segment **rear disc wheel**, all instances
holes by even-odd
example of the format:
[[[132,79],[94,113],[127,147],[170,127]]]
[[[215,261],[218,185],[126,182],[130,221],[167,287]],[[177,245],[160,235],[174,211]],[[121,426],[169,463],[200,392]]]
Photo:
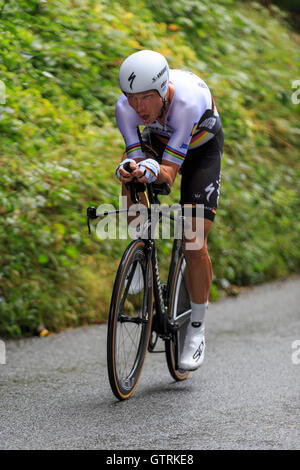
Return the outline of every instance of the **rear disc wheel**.
[[[178,366],[178,361],[182,352],[186,333],[186,329],[190,319],[191,309],[190,298],[185,284],[184,275],[186,264],[183,254],[181,254],[176,265],[170,291],[169,302],[169,319],[175,326],[175,327],[170,339],[166,341],[166,357],[169,371],[172,377],[177,381],[185,380],[189,376],[189,371],[182,369]]]

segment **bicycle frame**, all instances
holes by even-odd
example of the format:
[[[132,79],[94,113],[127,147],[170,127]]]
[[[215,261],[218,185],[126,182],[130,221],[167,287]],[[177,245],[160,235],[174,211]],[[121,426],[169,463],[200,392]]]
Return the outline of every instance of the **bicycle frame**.
[[[142,234],[139,238],[144,241],[146,247],[148,259],[147,267],[151,258],[153,270],[153,281],[154,299],[156,310],[155,323],[153,326],[154,331],[164,340],[169,339],[171,335],[175,333],[180,326],[177,321],[175,325],[168,317],[168,299],[169,285],[171,281],[171,276],[172,270],[178,258],[181,247],[181,240],[176,240],[173,247],[169,275],[167,285],[162,284],[160,280],[159,270],[157,256],[157,252],[155,240],[152,236],[152,229],[153,221],[151,218],[153,212],[151,212],[151,203],[159,204],[157,194],[167,194],[171,191],[168,185],[164,186],[160,185],[137,183],[127,183],[131,196],[132,201],[136,204],[139,202],[139,193],[147,190],[150,206],[147,210],[147,218],[143,226]],[[89,220],[113,214],[128,213],[130,208],[111,211],[105,211],[99,214],[94,206],[87,209],[88,228],[91,233]],[[178,220],[182,221],[184,216],[176,217],[170,214],[165,214],[159,209],[158,219],[158,223],[164,216],[174,221]],[[186,321],[183,317],[180,324]]]

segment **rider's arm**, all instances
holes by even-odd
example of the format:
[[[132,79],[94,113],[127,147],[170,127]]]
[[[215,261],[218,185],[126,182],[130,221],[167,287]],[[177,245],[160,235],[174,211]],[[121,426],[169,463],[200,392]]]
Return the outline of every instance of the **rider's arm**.
[[[124,139],[125,144],[126,148],[126,158],[135,159],[133,160],[139,161],[145,157],[142,151],[137,130],[137,126],[141,125],[142,123],[135,111],[129,106],[127,99],[123,94],[117,102],[115,110],[115,114],[117,125]]]
[[[160,173],[156,181],[156,182],[160,184],[165,182],[172,186],[179,170],[180,166],[172,162],[167,161],[163,161],[161,165],[160,166]]]

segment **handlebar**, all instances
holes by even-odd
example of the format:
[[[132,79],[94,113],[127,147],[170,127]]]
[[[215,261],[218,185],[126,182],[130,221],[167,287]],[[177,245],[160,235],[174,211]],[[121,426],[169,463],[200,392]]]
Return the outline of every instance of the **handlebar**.
[[[160,184],[156,183],[152,183],[148,184],[139,182],[135,179],[125,184],[126,188],[130,191],[131,199],[134,204],[137,204],[139,201],[139,193],[145,192],[147,190],[150,204],[159,204],[160,202],[157,196],[160,195],[168,195],[171,191],[169,183],[162,183]],[[91,233],[90,228],[89,219],[96,219],[98,216],[96,211],[96,207],[91,206],[87,208],[87,218],[89,233]],[[125,171],[132,173],[133,171],[130,166],[130,162],[127,162],[124,166]],[[116,212],[122,212],[120,210]]]
[[[138,194],[142,192],[148,191],[149,201],[151,204],[154,203],[159,204],[159,201],[157,195],[168,195],[171,190],[169,184],[165,182],[160,184],[156,183],[144,184],[146,183],[140,183],[135,179],[130,182],[124,184],[129,191],[130,189],[131,198],[134,203],[138,203],[139,199]],[[124,166],[124,170],[130,173],[134,172],[133,171],[130,166],[130,162],[126,162]]]
[[[138,198],[138,193],[140,193],[145,192],[146,188],[146,187],[145,183],[138,182],[135,177],[131,182],[125,183],[126,188],[130,191],[131,199],[135,204],[138,203],[139,197]],[[134,172],[130,166],[130,162],[126,162],[123,168],[123,169],[129,173],[130,173]]]

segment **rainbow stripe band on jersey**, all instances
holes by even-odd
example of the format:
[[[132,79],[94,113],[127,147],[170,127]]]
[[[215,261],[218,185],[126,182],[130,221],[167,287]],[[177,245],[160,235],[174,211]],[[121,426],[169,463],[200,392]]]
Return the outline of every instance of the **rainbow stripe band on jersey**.
[[[184,161],[186,154],[179,151],[167,145],[166,145],[165,149],[165,153],[166,153],[172,157],[174,157],[180,160],[180,161]]]
[[[188,150],[191,150],[205,143],[209,140],[214,137],[214,134],[205,130],[201,131],[201,132],[194,134],[190,142]],[[165,151],[172,156],[180,159],[184,162],[185,154],[181,154],[176,150],[169,147],[169,152],[167,149],[167,145]],[[158,134],[154,134],[162,143],[167,144],[167,143],[169,139],[166,138]],[[176,154],[173,152],[177,152]]]
[[[204,130],[194,135],[191,140],[189,147],[189,149],[193,149],[203,144],[207,141],[211,139],[214,135],[211,133],[207,131]]]
[[[208,219],[212,221],[214,221],[215,216],[217,211],[215,207],[209,207],[204,205],[204,207],[200,204],[182,204],[181,207],[181,211],[183,216],[190,217],[203,217]]]
[[[135,143],[131,145],[126,148],[126,154],[128,155],[133,152],[136,151],[142,151],[140,142],[136,142],[138,143]]]

